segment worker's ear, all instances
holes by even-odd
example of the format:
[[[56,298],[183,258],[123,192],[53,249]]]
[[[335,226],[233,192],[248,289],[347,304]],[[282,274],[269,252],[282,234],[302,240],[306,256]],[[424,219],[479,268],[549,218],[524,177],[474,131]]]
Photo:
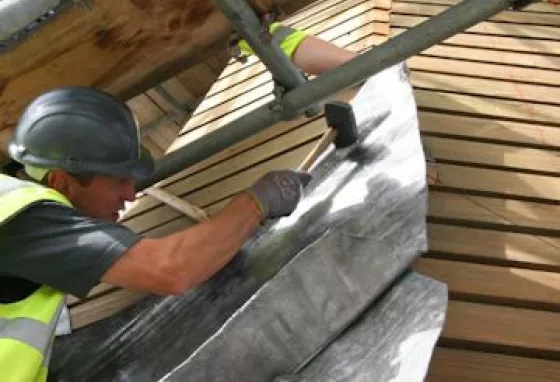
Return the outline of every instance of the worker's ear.
[[[54,189],[66,196],[69,200],[73,200],[73,197],[76,192],[76,188],[79,184],[73,179],[71,175],[64,171],[60,170],[52,170],[47,174],[47,178],[46,182],[49,187]]]

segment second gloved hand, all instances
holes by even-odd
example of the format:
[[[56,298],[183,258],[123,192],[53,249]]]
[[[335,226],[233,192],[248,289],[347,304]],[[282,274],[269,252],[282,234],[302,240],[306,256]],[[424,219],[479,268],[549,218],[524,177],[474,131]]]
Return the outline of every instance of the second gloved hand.
[[[289,215],[293,212],[301,198],[303,193],[303,189],[309,182],[312,178],[309,173],[286,170],[273,171],[266,174],[247,190],[253,197],[261,209],[265,218],[275,218]]]

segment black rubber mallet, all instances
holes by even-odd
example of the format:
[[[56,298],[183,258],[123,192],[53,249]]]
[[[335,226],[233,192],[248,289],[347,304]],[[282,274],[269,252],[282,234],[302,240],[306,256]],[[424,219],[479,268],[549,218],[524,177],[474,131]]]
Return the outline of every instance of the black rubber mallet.
[[[324,112],[326,121],[329,128],[323,135],[319,141],[299,166],[298,170],[307,172],[316,160],[327,148],[333,142],[336,149],[342,149],[350,147],[356,143],[358,139],[358,135],[356,122],[352,107],[349,103],[338,101],[332,101],[325,104],[325,110]]]

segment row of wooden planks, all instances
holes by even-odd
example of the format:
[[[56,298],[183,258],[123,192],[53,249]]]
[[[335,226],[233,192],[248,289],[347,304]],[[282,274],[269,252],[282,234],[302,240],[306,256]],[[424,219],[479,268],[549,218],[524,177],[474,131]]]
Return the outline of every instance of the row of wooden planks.
[[[408,61],[416,91],[423,141],[436,161],[439,177],[430,194],[429,252],[414,265],[416,270],[447,283],[451,294],[446,325],[431,365],[428,381],[554,381],[560,371],[560,323],[560,227],[558,219],[560,188],[560,109],[558,105],[560,58],[560,15],[547,5],[539,3],[522,12],[505,12],[423,52]],[[392,35],[396,35],[455,4],[458,0],[402,0],[394,3],[391,18]]]

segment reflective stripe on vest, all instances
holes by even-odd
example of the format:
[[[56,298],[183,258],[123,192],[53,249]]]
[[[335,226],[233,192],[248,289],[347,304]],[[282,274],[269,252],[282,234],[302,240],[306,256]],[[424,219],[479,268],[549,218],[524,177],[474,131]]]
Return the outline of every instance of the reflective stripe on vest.
[[[11,382],[41,382],[46,381],[48,365],[57,321],[64,303],[64,294],[48,286],[42,286],[25,299],[12,303],[0,304],[0,377],[2,381]],[[30,182],[26,182],[4,175],[0,175],[0,225],[4,224],[30,205],[43,200],[52,200],[71,207],[70,202],[61,194],[56,191]]]

